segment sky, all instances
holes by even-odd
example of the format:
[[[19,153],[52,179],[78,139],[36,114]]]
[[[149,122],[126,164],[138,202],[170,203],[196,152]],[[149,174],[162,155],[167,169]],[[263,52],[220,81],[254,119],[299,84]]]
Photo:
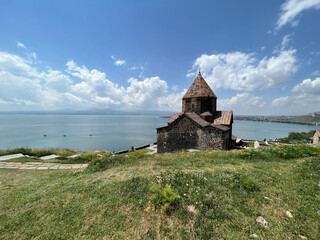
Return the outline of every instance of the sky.
[[[141,0],[137,1],[127,0],[62,0],[49,1],[33,0],[0,0],[0,111],[82,109],[111,109],[125,111],[164,111],[181,112],[181,99],[197,75],[199,67],[203,76],[218,98],[218,110],[233,110],[235,114],[252,115],[281,115],[304,114],[320,110],[320,0],[193,0]]]

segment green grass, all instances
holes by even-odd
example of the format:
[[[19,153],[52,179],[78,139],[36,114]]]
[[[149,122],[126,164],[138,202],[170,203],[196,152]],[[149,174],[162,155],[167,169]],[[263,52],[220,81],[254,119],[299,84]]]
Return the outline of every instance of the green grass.
[[[307,132],[290,132],[288,135],[288,137],[278,139],[285,143],[293,143],[295,144],[308,143],[310,142],[310,138],[314,136],[315,130],[314,130]]]
[[[48,171],[0,169],[0,239],[250,239],[250,235],[255,234],[262,239],[299,239],[299,234],[311,239],[320,239],[319,229],[320,205],[320,147],[299,145],[295,146],[276,146],[256,150],[236,151],[196,152],[192,153],[182,152],[150,156],[146,154],[110,156],[101,157],[92,161],[88,170],[54,170]],[[145,212],[154,193],[149,189],[156,184],[164,188],[168,185],[179,196],[173,210],[166,214],[159,210]],[[264,228],[255,223],[256,217],[261,215],[269,222],[268,228]],[[195,206],[195,213],[187,211],[189,205]],[[292,212],[293,218],[287,218],[286,210]]]

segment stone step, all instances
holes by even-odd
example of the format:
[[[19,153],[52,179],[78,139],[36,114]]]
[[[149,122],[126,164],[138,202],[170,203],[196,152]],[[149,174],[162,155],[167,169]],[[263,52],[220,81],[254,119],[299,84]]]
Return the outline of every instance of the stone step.
[[[41,160],[47,160],[54,159],[59,157],[59,155],[51,154],[53,155],[51,155],[40,157]]]
[[[24,157],[24,155],[20,153],[19,154],[15,154],[2,156],[0,157],[0,161],[3,161],[12,159]]]

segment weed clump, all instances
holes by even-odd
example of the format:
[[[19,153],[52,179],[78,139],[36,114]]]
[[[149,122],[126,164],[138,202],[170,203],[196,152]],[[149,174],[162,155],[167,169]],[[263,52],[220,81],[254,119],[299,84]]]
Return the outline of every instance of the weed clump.
[[[147,155],[145,152],[141,151],[133,151],[135,152],[130,152],[129,154],[129,158],[132,159],[138,159],[146,157]]]
[[[159,184],[154,184],[150,187],[150,191],[152,192],[149,203],[148,207],[144,211],[149,212],[152,210],[157,210],[157,209],[161,210],[161,212],[165,213],[169,213],[174,210],[174,206],[177,202],[179,198],[179,196],[171,187],[171,185],[167,185],[163,187]]]
[[[118,166],[124,164],[124,163],[129,160],[123,155],[107,155],[103,157],[94,158],[91,160],[89,165],[87,169],[88,172],[98,172],[106,170],[112,167]]]
[[[257,183],[256,179],[252,177],[247,177],[243,176],[245,177],[240,177],[240,186],[246,190],[246,191],[251,192],[258,191],[260,190]]]

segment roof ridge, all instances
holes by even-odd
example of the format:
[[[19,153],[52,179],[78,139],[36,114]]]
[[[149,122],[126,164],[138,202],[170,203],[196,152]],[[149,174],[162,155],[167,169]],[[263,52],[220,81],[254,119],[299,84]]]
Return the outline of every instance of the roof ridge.
[[[183,97],[183,99],[185,98],[204,97],[210,97],[217,98],[216,96],[210,87],[202,76],[201,73],[199,73]]]

